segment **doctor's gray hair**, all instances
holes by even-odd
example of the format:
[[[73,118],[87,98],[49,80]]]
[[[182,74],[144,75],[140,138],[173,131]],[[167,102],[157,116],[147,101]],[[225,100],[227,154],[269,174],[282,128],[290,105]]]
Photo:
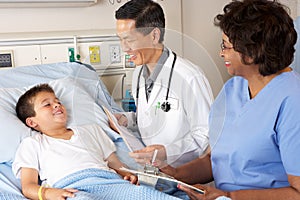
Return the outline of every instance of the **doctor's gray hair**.
[[[154,28],[158,28],[160,31],[160,37],[159,41],[161,44],[164,40],[165,28],[165,18],[163,10],[161,6],[157,3],[151,0],[131,0],[126,3],[118,9],[115,13],[115,18],[118,20],[126,19],[130,19],[135,20],[135,26],[139,32],[143,33],[145,35],[149,34]]]

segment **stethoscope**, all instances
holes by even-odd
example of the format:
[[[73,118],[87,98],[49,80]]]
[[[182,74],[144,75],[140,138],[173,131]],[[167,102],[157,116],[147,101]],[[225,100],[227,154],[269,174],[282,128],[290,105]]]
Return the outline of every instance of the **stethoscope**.
[[[174,56],[174,57],[170,73],[168,82],[168,86],[167,90],[166,97],[165,101],[162,103],[161,108],[164,112],[168,112],[171,108],[171,104],[168,102],[168,98],[170,86],[173,72],[175,64],[177,57],[176,52],[175,54],[172,50],[172,52]],[[140,71],[139,71],[137,83],[136,96],[136,109],[138,106],[139,90],[140,81],[140,77],[143,69],[143,67],[141,67]],[[137,108],[136,111],[137,113]]]

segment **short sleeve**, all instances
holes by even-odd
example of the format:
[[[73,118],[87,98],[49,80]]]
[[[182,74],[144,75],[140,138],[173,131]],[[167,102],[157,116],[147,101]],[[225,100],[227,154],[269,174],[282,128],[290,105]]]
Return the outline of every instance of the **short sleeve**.
[[[281,107],[281,113],[279,116],[277,127],[277,138],[281,156],[283,164],[287,173],[291,175],[300,176],[300,160],[297,152],[300,152],[300,108],[299,103],[300,95],[295,95],[287,98],[284,102]]]
[[[104,154],[104,159],[107,159],[111,154],[112,153],[116,151],[116,148],[114,144],[110,138],[108,136],[103,130],[100,126],[96,125],[97,133],[98,140],[97,141],[101,147]]]
[[[39,148],[38,142],[32,137],[28,137],[23,140],[19,146],[16,153],[15,158],[12,165],[12,169],[14,174],[17,178],[20,178],[20,169],[24,167],[28,168],[32,168],[38,170],[39,170],[38,153],[37,148]]]

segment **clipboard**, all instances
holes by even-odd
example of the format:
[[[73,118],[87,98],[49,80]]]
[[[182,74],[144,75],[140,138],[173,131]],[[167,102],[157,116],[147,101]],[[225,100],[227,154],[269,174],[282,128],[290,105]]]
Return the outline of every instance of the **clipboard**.
[[[116,118],[106,107],[102,105],[102,107],[108,118],[111,128],[120,134],[120,135],[123,139],[126,145],[131,152],[145,148],[145,146],[142,141],[133,134],[130,130],[123,126],[120,126]]]
[[[142,179],[142,183],[145,184],[153,186],[155,186],[156,182],[160,179],[165,180],[163,181],[168,181],[177,185],[179,184],[189,188],[201,194],[205,194],[204,190],[200,189],[188,184],[173,178],[169,176],[162,176],[149,173],[147,173],[140,171],[130,169],[123,167],[121,167],[120,170],[128,172],[137,175],[139,180]]]

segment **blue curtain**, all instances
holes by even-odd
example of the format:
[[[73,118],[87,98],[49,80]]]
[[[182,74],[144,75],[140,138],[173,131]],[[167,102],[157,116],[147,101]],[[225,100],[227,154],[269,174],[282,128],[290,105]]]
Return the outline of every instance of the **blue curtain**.
[[[300,17],[299,15],[295,21],[295,27],[298,34],[297,42],[295,46],[296,49],[295,56],[293,63],[291,65],[292,68],[296,70],[296,71],[300,73]]]

